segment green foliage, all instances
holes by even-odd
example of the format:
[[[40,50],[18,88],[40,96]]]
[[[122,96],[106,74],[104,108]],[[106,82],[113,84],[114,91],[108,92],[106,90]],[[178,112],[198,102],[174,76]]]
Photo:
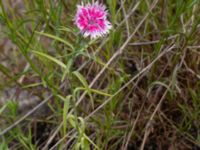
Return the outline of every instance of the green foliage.
[[[21,1],[14,6],[10,1],[0,0],[0,26],[1,32],[0,53],[0,126],[0,149],[23,149],[34,150],[43,148],[54,149],[112,150],[119,149],[139,149],[143,142],[147,147],[158,146],[154,149],[165,146],[169,148],[182,149],[182,142],[189,147],[200,146],[200,82],[199,31],[200,15],[199,0],[157,0],[108,0],[104,1],[108,9],[109,19],[112,23],[113,28],[108,36],[92,40],[88,38],[84,38],[74,24],[74,17],[77,5],[80,1],[47,0]],[[44,101],[50,95],[49,99],[33,113],[29,114],[20,123],[18,120],[31,111]],[[27,101],[22,101],[24,90],[27,95]],[[127,32],[134,33],[130,41]],[[32,96],[38,97],[39,101],[35,100]],[[12,89],[17,89],[13,94]],[[1,135],[5,130],[6,134]]]

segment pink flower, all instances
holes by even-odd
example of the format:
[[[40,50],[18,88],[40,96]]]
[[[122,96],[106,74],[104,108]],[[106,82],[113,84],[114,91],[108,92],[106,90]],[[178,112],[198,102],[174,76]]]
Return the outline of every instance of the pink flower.
[[[107,13],[108,15],[106,8],[103,4],[100,4],[97,2],[91,4],[89,3],[85,5],[79,5],[77,6],[78,8],[75,18],[75,23],[80,30],[84,37],[86,37],[90,36],[92,39],[106,35],[112,27],[111,23],[107,20]]]

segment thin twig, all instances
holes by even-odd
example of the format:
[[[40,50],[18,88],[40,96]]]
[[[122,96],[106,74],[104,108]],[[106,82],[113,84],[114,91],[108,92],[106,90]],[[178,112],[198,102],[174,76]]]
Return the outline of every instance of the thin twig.
[[[127,37],[131,36],[130,35],[130,31],[129,28],[130,30],[129,26],[128,17],[125,16],[127,16],[126,11],[125,9],[123,0],[121,0],[121,5],[124,17],[125,17],[125,23],[126,25]]]

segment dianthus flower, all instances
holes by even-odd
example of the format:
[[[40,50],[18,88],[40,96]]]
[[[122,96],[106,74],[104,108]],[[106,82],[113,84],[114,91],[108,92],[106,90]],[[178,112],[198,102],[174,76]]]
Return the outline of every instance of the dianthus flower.
[[[108,14],[105,5],[101,4],[100,4],[97,2],[91,4],[89,3],[85,5],[84,4],[76,6],[78,7],[77,12],[75,18],[75,23],[84,37],[86,37],[90,36],[92,39],[106,35],[112,27],[111,23],[107,20],[107,16]]]

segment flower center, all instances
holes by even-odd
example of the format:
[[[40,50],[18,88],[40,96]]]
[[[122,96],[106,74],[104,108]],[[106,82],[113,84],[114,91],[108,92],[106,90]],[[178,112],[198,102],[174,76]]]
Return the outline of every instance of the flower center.
[[[93,25],[97,23],[96,22],[94,19],[89,19],[89,24]]]

